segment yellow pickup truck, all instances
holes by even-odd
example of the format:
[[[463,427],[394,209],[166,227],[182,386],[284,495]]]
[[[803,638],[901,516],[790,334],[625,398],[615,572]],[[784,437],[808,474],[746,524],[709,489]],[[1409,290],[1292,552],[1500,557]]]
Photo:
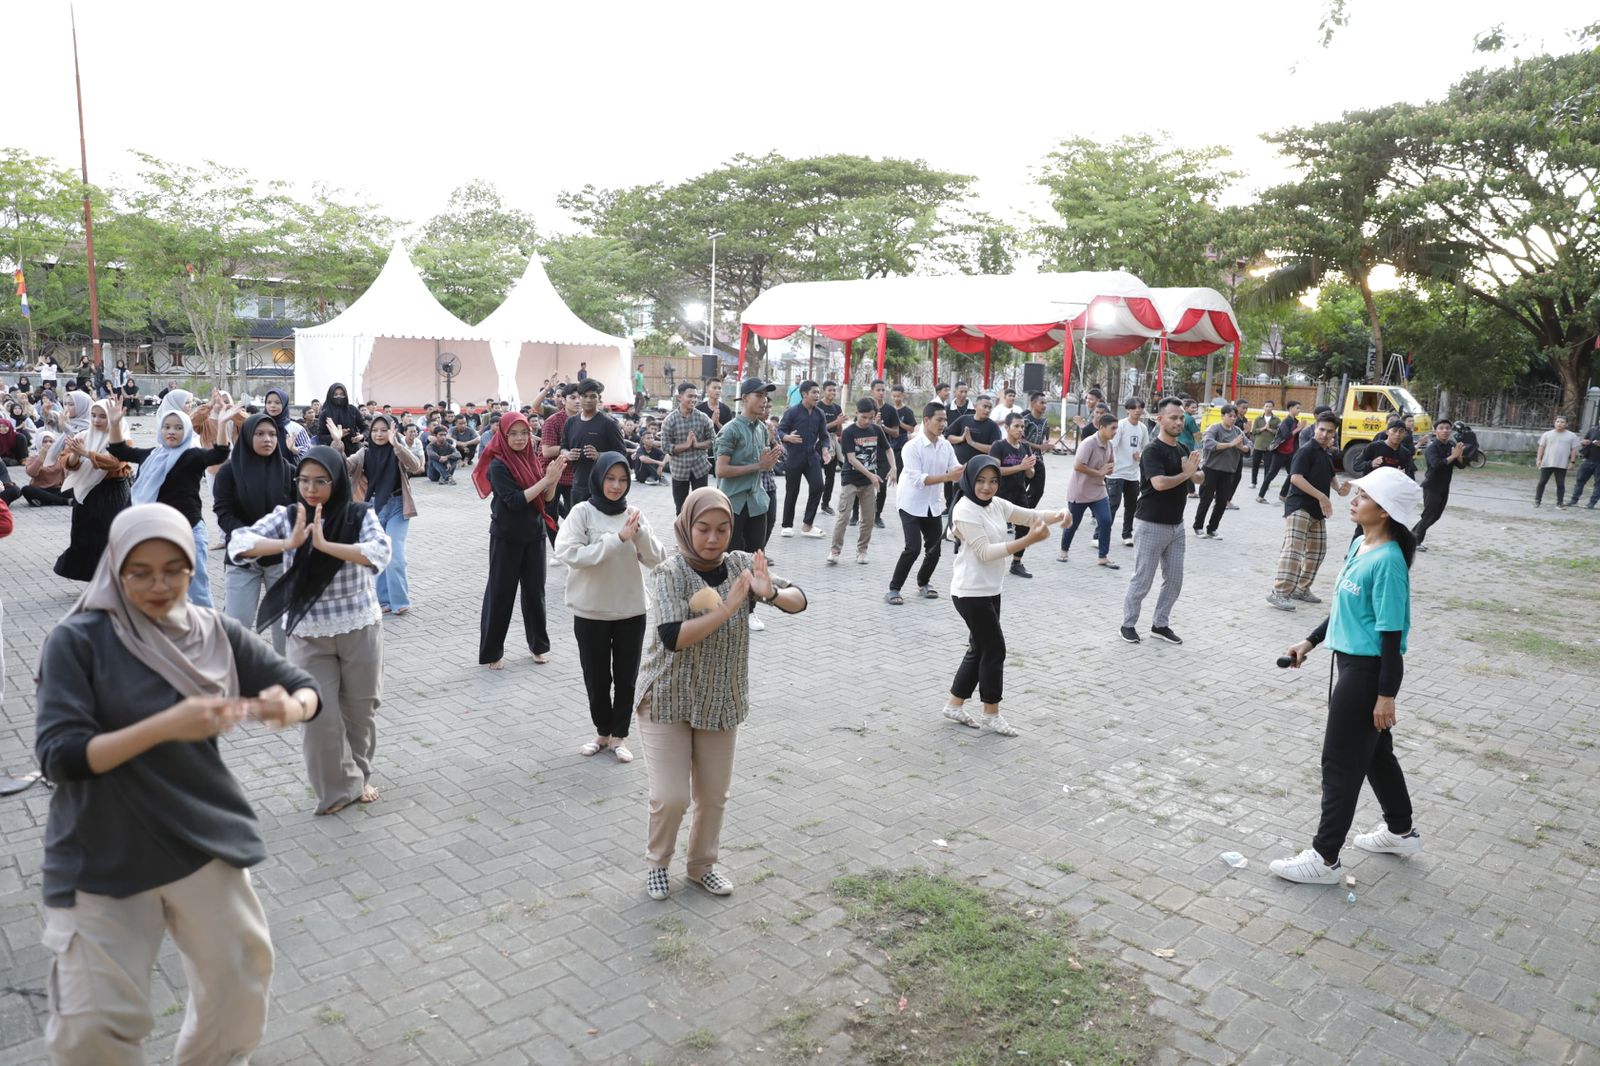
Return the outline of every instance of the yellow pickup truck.
[[[1342,452],[1344,470],[1353,471],[1355,461],[1370,442],[1384,433],[1390,417],[1413,416],[1417,435],[1421,438],[1432,431],[1432,420],[1415,398],[1404,386],[1351,384],[1346,391],[1341,419],[1339,442]],[[1202,431],[1217,423],[1221,416],[1219,407],[1206,407],[1202,415]],[[1242,424],[1247,428],[1262,411],[1251,407]],[[1302,410],[1302,420],[1310,417],[1310,410]]]

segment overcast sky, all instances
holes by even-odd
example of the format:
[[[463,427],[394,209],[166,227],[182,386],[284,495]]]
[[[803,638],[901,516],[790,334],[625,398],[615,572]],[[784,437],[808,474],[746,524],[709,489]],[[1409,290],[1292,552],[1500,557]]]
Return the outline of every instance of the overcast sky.
[[[562,189],[679,180],[710,169],[737,152],[801,155],[836,152],[909,157],[977,176],[981,206],[1013,218],[1036,206],[1030,171],[1060,138],[1166,130],[1179,144],[1228,146],[1248,178],[1236,198],[1283,176],[1260,132],[1332,118],[1351,108],[1439,96],[1462,72],[1500,59],[1473,54],[1472,37],[1500,21],[1526,51],[1570,49],[1566,32],[1596,17],[1592,2],[1457,0],[1449,5],[1411,0],[1350,0],[1351,22],[1324,52],[1315,37],[1323,0],[1240,0],[1212,3],[1126,0],[1103,4],[994,0],[973,4],[851,2],[515,4],[469,0],[422,4],[281,0],[266,5],[150,0],[81,0],[76,4],[92,179],[132,174],[131,148],[190,163],[210,158],[271,178],[328,183],[363,193],[396,217],[420,222],[442,207],[451,188],[476,176],[490,180],[549,231],[567,228],[554,203]],[[6,103],[0,113],[0,143],[78,164],[69,27],[64,1],[7,5]]]

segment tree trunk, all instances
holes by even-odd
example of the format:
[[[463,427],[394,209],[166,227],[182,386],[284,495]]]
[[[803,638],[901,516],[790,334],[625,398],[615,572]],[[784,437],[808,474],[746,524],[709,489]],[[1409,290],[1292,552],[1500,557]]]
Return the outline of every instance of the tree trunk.
[[[1583,399],[1583,394],[1586,384],[1584,373],[1593,338],[1585,338],[1575,344],[1570,344],[1557,356],[1553,356],[1552,360],[1560,382],[1561,392],[1557,410],[1567,414],[1572,424],[1576,425]]]
[[[1375,373],[1381,375],[1385,365],[1384,343],[1380,318],[1367,276],[1363,271],[1359,279],[1359,289],[1369,317],[1375,351]]]

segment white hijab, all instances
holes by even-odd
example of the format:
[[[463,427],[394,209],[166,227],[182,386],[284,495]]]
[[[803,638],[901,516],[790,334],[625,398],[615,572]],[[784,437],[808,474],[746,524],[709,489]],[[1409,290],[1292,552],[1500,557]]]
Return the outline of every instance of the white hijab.
[[[105,477],[106,471],[93,463],[89,458],[84,457],[76,470],[67,470],[63,480],[62,490],[73,490],[75,502],[81,503]],[[96,429],[90,419],[88,428],[79,435],[87,452],[92,453],[105,451],[110,439],[109,410],[104,400],[92,402],[91,409],[99,409],[108,416],[107,429]],[[56,452],[63,448],[66,434],[57,443]]]

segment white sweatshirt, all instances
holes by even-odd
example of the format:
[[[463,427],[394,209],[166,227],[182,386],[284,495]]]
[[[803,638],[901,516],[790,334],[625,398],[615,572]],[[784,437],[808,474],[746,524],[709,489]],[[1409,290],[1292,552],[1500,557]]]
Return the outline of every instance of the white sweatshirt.
[[[616,621],[646,614],[647,602],[641,565],[650,570],[665,560],[667,554],[642,517],[632,542],[624,542],[619,535],[628,514],[604,515],[586,500],[574,506],[560,524],[554,554],[568,567],[565,601],[572,614],[593,620]]]
[[[997,496],[984,508],[964,496],[955,503],[952,519],[954,532],[961,542],[961,550],[956,556],[951,591],[951,596],[984,597],[999,595],[1009,556],[1006,546],[1012,539],[1010,525],[1031,525],[1042,512],[1017,506]]]

